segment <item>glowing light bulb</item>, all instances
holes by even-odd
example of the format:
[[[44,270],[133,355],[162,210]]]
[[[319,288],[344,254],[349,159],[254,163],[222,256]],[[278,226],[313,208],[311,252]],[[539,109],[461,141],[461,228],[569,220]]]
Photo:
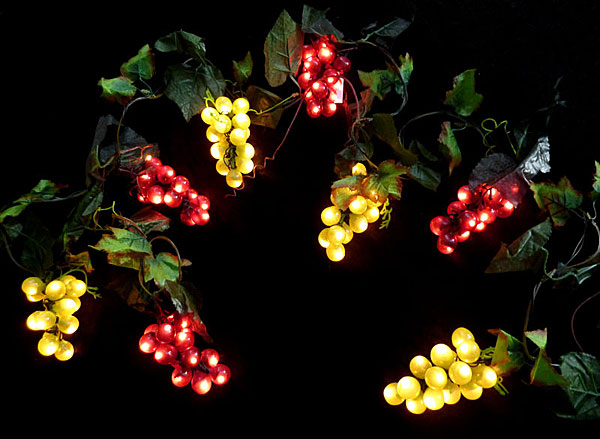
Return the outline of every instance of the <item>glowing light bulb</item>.
[[[341,218],[341,213],[340,209],[336,206],[330,206],[326,208],[321,212],[321,219],[323,223],[328,226],[332,226],[333,225],[338,224]]]
[[[212,125],[207,128],[206,132],[206,136],[208,140],[212,143],[216,143],[223,140],[226,140],[225,134],[218,132]]]
[[[448,370],[451,364],[456,360],[456,354],[448,345],[441,343],[434,345],[430,352],[430,357],[433,364]]]
[[[244,129],[238,128],[234,128],[231,132],[229,136],[229,139],[231,143],[235,146],[244,146],[246,143],[247,137],[246,132]]]
[[[220,114],[220,115],[216,117],[213,123],[212,127],[219,133],[224,134],[230,131],[232,126],[232,122],[230,118],[226,115],[224,114]]]
[[[457,193],[457,199],[466,204],[470,204],[472,197],[472,192],[470,186],[466,185],[460,187]]]
[[[328,230],[328,235],[327,237],[330,244],[339,244],[343,242],[344,241],[346,237],[346,233],[343,227],[339,225],[332,225]]]
[[[444,393],[442,389],[436,388],[426,388],[423,394],[423,401],[426,407],[431,410],[437,410],[441,409],[444,405]]]
[[[26,326],[31,330],[40,330],[39,323],[39,315],[42,311],[35,311],[29,315],[26,321]]]
[[[474,382],[472,381],[464,385],[460,386],[460,390],[463,397],[470,400],[475,400],[481,397],[483,390],[483,388]]]
[[[45,310],[46,311],[41,311],[35,316],[36,322],[35,327],[36,325],[37,330],[47,330],[53,327],[56,323],[56,315],[54,312]]]
[[[429,387],[437,389],[443,389],[448,381],[446,370],[441,367],[437,366],[433,366],[425,371],[425,382]]]
[[[68,341],[64,339],[60,340],[57,348],[54,354],[55,358],[61,361],[67,361],[73,357],[74,353],[74,346]]]
[[[354,233],[362,233],[367,230],[369,224],[365,216],[361,214],[350,213],[349,218],[349,226]]]
[[[466,341],[474,341],[474,337],[471,331],[463,327],[459,327],[454,330],[451,337],[452,344],[456,349],[461,344]]]
[[[496,371],[492,367],[482,364],[475,367],[473,371],[473,379],[475,383],[485,389],[494,387],[496,385],[498,378]]]
[[[227,173],[226,177],[226,181],[227,185],[233,188],[237,188],[241,186],[243,182],[243,177],[241,172],[237,170],[231,170]]]
[[[44,299],[45,295],[41,292],[34,294],[27,294],[26,297],[29,302],[38,302]]]
[[[460,387],[456,384],[450,381],[446,385],[443,390],[444,396],[444,402],[449,405],[456,404],[460,400],[461,394]]]
[[[193,390],[197,393],[202,395],[208,393],[212,386],[212,381],[208,374],[198,369],[196,369],[193,373],[191,384]]]
[[[87,284],[83,281],[76,278],[66,284],[66,296],[73,298],[74,297],[81,297],[86,293],[87,289]]]
[[[185,194],[188,190],[190,187],[190,183],[187,177],[181,175],[177,175],[173,180],[170,188],[174,191],[180,194]]]
[[[174,346],[178,349],[176,350],[182,351],[194,345],[195,340],[195,336],[193,331],[189,330],[182,330],[177,333],[174,340]]]
[[[321,247],[326,248],[331,244],[328,240],[329,228],[324,228],[326,229],[322,229],[317,238],[318,242]]]
[[[349,225],[345,222],[344,223],[343,221],[342,226],[345,232],[345,237],[343,241],[342,240],[342,244],[348,244],[353,238],[353,234],[354,232],[350,229]]]
[[[205,210],[201,207],[194,207],[189,214],[190,218],[195,225],[205,225],[210,220],[210,216],[209,212]]]
[[[208,125],[212,125],[215,119],[219,116],[219,113],[215,108],[207,106],[201,111],[200,116],[201,114],[201,119]]]
[[[57,324],[57,328],[63,333],[68,334],[72,334],[78,330],[79,324],[79,320],[75,316],[71,315],[66,315],[68,316],[63,316],[59,317]]]
[[[234,128],[239,128],[243,130],[249,128],[251,124],[251,120],[249,116],[245,113],[237,113],[232,119],[232,124]]]
[[[397,381],[389,384],[384,388],[383,393],[384,398],[387,403],[394,406],[402,404],[404,400],[397,392]]]
[[[231,372],[229,367],[224,364],[218,364],[210,370],[209,374],[211,379],[214,384],[219,385],[223,385],[229,381],[231,376]]]
[[[430,230],[434,235],[439,236],[445,232],[450,227],[451,223],[449,218],[445,216],[435,216],[430,222]]]
[[[62,281],[58,280],[54,280],[47,284],[45,290],[45,294],[48,298],[50,300],[54,301],[58,300],[64,296],[66,292],[66,286]]]
[[[480,349],[478,345],[475,341],[471,340],[467,340],[460,344],[457,348],[457,354],[459,358],[463,361],[467,363],[472,363],[478,360],[480,355]]]
[[[368,223],[372,223],[378,220],[380,215],[379,207],[375,206],[371,206],[373,207],[368,207],[363,214],[363,215],[366,219]]]
[[[352,175],[367,175],[367,171],[366,167],[363,163],[359,162],[352,167]]]
[[[236,147],[236,155],[239,157],[248,158],[246,159],[251,159],[254,157],[255,153],[255,148],[249,143],[245,143],[244,145]]]
[[[175,367],[171,375],[171,379],[174,386],[179,387],[184,387],[188,385],[191,381],[193,376],[193,372],[191,369],[183,367]]]
[[[500,208],[496,211],[497,216],[501,218],[505,218],[510,216],[514,212],[515,206],[511,201],[505,199],[503,200],[502,200]]]
[[[146,195],[147,199],[153,204],[157,205],[162,203],[163,202],[164,192],[165,192],[162,186],[156,185],[154,185],[149,188]]]
[[[163,184],[168,184],[172,181],[175,176],[175,170],[170,166],[164,165],[160,167],[159,167],[156,172],[156,177],[159,182]]]
[[[250,159],[243,158],[241,157],[237,157],[236,159],[237,169],[243,174],[247,174],[253,171],[254,167],[254,162]]]
[[[228,166],[223,159],[219,159],[216,163],[215,167],[217,172],[218,173],[223,176],[225,176],[228,174],[230,170]]]
[[[177,349],[169,343],[159,343],[154,353],[154,358],[159,364],[164,365],[170,364],[174,362],[177,357],[178,353]]]
[[[362,196],[358,195],[356,195],[352,200],[349,205],[349,210],[353,213],[359,215],[364,213],[367,209],[367,203],[366,199]]]
[[[448,370],[448,375],[452,382],[458,385],[462,385],[466,384],[471,381],[472,377],[472,370],[470,366],[466,363],[461,361],[456,361],[451,364]]]
[[[202,351],[200,357],[201,362],[203,363],[210,368],[215,367],[219,362],[219,355],[217,351],[213,349],[207,348]]]
[[[250,105],[249,100],[243,97],[241,97],[235,99],[232,104],[232,112],[237,115],[240,114],[244,114],[248,112],[250,108]]]
[[[52,311],[59,317],[63,317],[71,315],[79,309],[78,304],[73,298],[65,297],[55,302],[52,306]]]
[[[181,363],[188,367],[192,368],[198,365],[200,361],[200,352],[197,347],[193,346],[181,352],[180,359]]]
[[[21,287],[22,290],[26,295],[31,296],[39,295],[43,291],[44,287],[44,282],[38,277],[28,277],[22,282]]]
[[[326,249],[326,254],[327,256],[331,261],[336,262],[341,261],[345,256],[345,249],[344,245],[340,243],[335,244],[331,243]]]
[[[226,141],[218,141],[220,142],[213,143],[210,149],[210,153],[213,158],[219,160],[219,159],[223,159],[225,153],[229,145],[230,144]]]
[[[425,357],[421,355],[417,355],[411,359],[409,364],[409,368],[411,372],[415,377],[420,379],[424,379],[426,371],[431,367],[432,367],[432,363]]]
[[[485,222],[479,221],[481,222],[478,222],[474,229],[474,231],[478,232],[482,232],[486,228],[487,224]]]
[[[398,381],[397,386],[397,392],[400,397],[406,400],[413,400],[417,398],[421,393],[421,385],[419,381],[415,377],[409,376],[404,376]]]
[[[414,399],[412,399],[406,400],[405,405],[408,411],[414,414],[421,414],[425,412],[427,408],[427,407],[424,403],[423,399],[423,395],[421,395]]]
[[[49,356],[54,355],[57,351],[59,347],[59,338],[54,334],[47,332],[46,331],[38,342],[38,350],[41,355],[45,356]]]
[[[223,115],[229,114],[233,109],[233,105],[231,100],[228,97],[224,96],[219,96],[215,101],[215,107],[217,111]]]

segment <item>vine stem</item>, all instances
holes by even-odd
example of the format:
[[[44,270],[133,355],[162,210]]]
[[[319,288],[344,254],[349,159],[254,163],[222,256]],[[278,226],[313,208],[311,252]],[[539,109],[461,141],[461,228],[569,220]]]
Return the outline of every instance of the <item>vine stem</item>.
[[[365,151],[361,147],[358,141],[355,136],[354,132],[359,123],[366,119],[362,117],[360,107],[360,101],[357,93],[354,87],[350,81],[345,81],[349,86],[352,92],[355,99],[356,105],[356,118],[351,127],[349,131],[349,136],[351,140],[356,147],[365,158],[366,161],[373,167],[377,170],[377,167],[369,158]]]
[[[476,125],[464,118],[456,114],[446,111],[434,111],[432,112],[424,113],[420,115],[414,117],[409,120],[399,129],[398,134],[401,144],[405,145],[404,144],[403,137],[403,133],[407,126],[410,124],[426,117],[441,115],[451,117],[461,121],[466,125],[476,130],[481,136],[484,142],[485,142],[486,137],[479,126]]]
[[[582,306],[599,295],[600,295],[600,291],[599,291],[594,294],[586,299],[577,306],[573,313],[571,317],[571,321],[570,323],[572,336],[574,340],[580,351],[584,351],[584,350],[580,344],[575,334],[574,325],[575,316]]]

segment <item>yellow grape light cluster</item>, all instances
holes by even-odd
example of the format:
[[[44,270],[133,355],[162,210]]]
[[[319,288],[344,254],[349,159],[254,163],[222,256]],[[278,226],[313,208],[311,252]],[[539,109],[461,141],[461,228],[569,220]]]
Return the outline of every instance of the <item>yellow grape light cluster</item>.
[[[391,405],[400,405],[404,403],[408,411],[414,414],[421,414],[428,410],[439,410],[446,404],[450,405],[455,404],[463,397],[469,400],[475,400],[481,397],[483,389],[495,387],[498,378],[495,370],[480,360],[481,351],[471,331],[463,327],[459,327],[452,334],[452,344],[454,348],[442,343],[437,344],[431,349],[429,358],[422,355],[417,355],[410,360],[409,368],[412,375],[403,376],[399,381],[388,384],[384,389],[383,396],[387,403]]]
[[[345,246],[353,239],[354,233],[364,233],[368,228],[369,224],[378,220],[380,215],[379,208],[381,204],[359,194],[354,195],[347,208],[337,205],[332,193],[331,200],[332,204],[321,211],[321,221],[326,227],[322,229],[318,236],[318,242],[326,250],[326,254],[329,259],[334,262],[341,261],[345,256]],[[352,169],[352,175],[367,175],[366,167],[361,163],[357,163]]]
[[[87,292],[87,283],[68,274],[46,284],[38,277],[28,277],[22,283],[21,288],[30,302],[41,302],[45,309],[35,311],[27,317],[26,324],[29,329],[44,332],[38,343],[38,352],[44,356],[52,356],[61,361],[69,360],[74,355],[74,346],[63,336],[73,334],[79,327],[79,320],[73,315],[81,306],[80,297]]]
[[[207,105],[201,112],[201,118],[208,126],[205,137],[212,143],[210,150],[212,157],[216,159],[216,169],[219,174],[225,176],[227,185],[235,189],[243,185],[243,175],[252,172],[254,165],[252,159],[255,153],[254,146],[247,142],[250,135],[251,120],[247,113],[250,109],[249,101],[245,98],[238,98],[233,101],[224,95],[213,100],[214,106]]]

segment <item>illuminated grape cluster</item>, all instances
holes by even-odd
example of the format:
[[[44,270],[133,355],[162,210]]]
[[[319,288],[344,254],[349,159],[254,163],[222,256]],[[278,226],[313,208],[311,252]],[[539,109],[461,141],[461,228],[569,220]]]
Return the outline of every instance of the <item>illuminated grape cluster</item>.
[[[232,102],[227,96],[220,96],[214,100],[214,107],[208,105],[201,111],[201,118],[208,126],[206,136],[212,144],[210,151],[212,157],[216,159],[216,169],[219,174],[225,176],[226,184],[230,187],[235,189],[242,186],[244,174],[248,174],[254,170],[253,158],[255,153],[254,146],[247,142],[250,135],[251,120],[247,113],[250,109],[250,104],[246,98],[237,98]]]
[[[195,392],[202,395],[208,393],[213,385],[223,385],[229,381],[231,374],[229,367],[221,362],[218,352],[211,348],[200,350],[195,344],[195,334],[199,332],[203,324],[196,321],[191,314],[181,314],[176,312],[170,315],[162,322],[149,325],[139,340],[139,349],[144,353],[153,354],[155,361],[162,365],[171,365],[173,369],[170,379],[175,387],[183,387],[190,385]]]
[[[144,168],[137,176],[137,197],[140,202],[158,205],[163,204],[171,208],[181,208],[180,218],[183,223],[190,226],[206,224],[210,218],[209,210],[210,204],[208,197],[199,194],[196,190],[192,188],[187,177],[177,174],[171,166],[165,165],[158,158],[151,155],[146,155],[144,164]]]
[[[357,193],[353,194],[347,208],[337,205],[333,196],[331,198],[332,205],[325,208],[321,213],[321,221],[327,227],[321,230],[318,236],[318,242],[326,250],[326,254],[329,259],[334,262],[341,261],[345,256],[345,246],[353,239],[354,233],[364,233],[368,228],[369,224],[378,220],[380,215],[380,209],[381,203],[372,201],[369,197]],[[367,172],[365,166],[361,163],[357,163],[352,170],[353,175],[366,175]]]
[[[430,229],[434,235],[438,236],[437,243],[437,249],[444,254],[452,254],[459,243],[466,241],[470,236],[472,232],[481,232],[497,218],[506,218],[513,214],[515,206],[511,201],[503,197],[500,191],[493,186],[485,183],[477,186],[473,190],[467,185],[460,187],[457,194],[457,200],[449,204],[446,216],[436,216],[430,222]]]
[[[343,75],[352,68],[350,61],[347,57],[336,54],[336,50],[332,37],[322,36],[312,44],[303,46],[301,58],[302,66],[301,72],[298,78],[298,83],[304,92],[307,114],[314,119],[320,116],[331,117],[336,113],[338,105],[344,102],[344,82]]]
[[[38,352],[44,356],[52,356],[61,361],[68,361],[74,354],[74,346],[63,336],[73,334],[79,327],[79,320],[73,315],[81,306],[81,296],[87,292],[87,283],[72,275],[68,274],[46,284],[38,277],[28,277],[22,283],[21,288],[30,302],[41,302],[45,309],[35,311],[27,317],[26,324],[29,329],[44,332],[38,343]]]
[[[452,332],[451,341],[454,348],[442,343],[437,344],[431,349],[429,358],[422,355],[417,355],[410,360],[409,368],[412,375],[403,376],[399,381],[388,384],[384,389],[383,394],[384,398],[388,404],[396,406],[405,403],[406,409],[413,414],[422,414],[428,409],[433,411],[441,409],[446,404],[451,405],[455,404],[463,397],[469,400],[475,400],[481,397],[484,389],[492,388],[496,385],[498,377],[494,369],[483,362],[480,358],[481,351],[471,331],[464,327],[460,327]]]

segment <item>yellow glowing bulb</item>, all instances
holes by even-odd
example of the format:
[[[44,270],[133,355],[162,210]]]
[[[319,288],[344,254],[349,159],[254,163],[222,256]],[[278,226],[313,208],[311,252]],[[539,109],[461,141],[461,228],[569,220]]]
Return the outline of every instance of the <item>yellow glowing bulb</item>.
[[[54,353],[55,358],[61,361],[66,361],[70,359],[74,354],[74,347],[69,341],[65,340],[60,340],[59,344],[56,351]]]
[[[41,311],[35,316],[36,322],[36,330],[46,330],[51,328],[55,325],[56,321],[56,315],[51,311]]]
[[[84,281],[77,279],[73,279],[66,284],[66,296],[73,298],[77,298],[82,296],[86,293],[87,289],[87,285]]]
[[[482,364],[475,367],[473,371],[473,379],[475,383],[485,389],[494,387],[496,384],[498,379],[497,374],[493,368],[489,366]]]
[[[229,168],[223,159],[219,159],[216,163],[215,167],[217,171],[220,175],[225,176],[229,173],[230,169]]]
[[[59,338],[55,335],[51,333],[46,332],[41,338],[38,343],[38,349],[39,353],[45,356],[49,356],[55,354],[59,347]]]
[[[328,240],[329,228],[325,228],[319,233],[318,238],[319,245],[324,248],[326,248],[331,244]]]
[[[79,325],[79,321],[76,317],[72,315],[66,316],[60,316],[57,324],[57,328],[63,333],[68,334],[72,334],[77,331]]]
[[[470,366],[466,363],[461,361],[454,361],[449,368],[448,373],[449,378],[457,385],[462,385],[466,384],[471,381],[472,377],[472,370]]]
[[[226,177],[226,181],[227,185],[233,188],[237,188],[241,186],[243,182],[243,177],[241,172],[237,170],[231,170],[227,173]]]
[[[402,404],[404,400],[397,392],[397,383],[396,382],[388,384],[384,389],[383,394],[384,398],[387,403],[394,406]]]
[[[349,209],[352,213],[357,214],[363,214],[367,209],[367,202],[365,198],[359,195],[356,195],[352,200],[349,205]]]
[[[241,97],[243,98],[238,98],[233,101],[232,106],[232,110],[234,114],[246,113],[250,108],[250,105],[248,99]]]
[[[341,261],[345,256],[345,249],[343,244],[339,243],[335,244],[331,243],[326,249],[326,254],[327,256],[331,261],[336,262]]]
[[[229,135],[229,139],[231,143],[237,147],[238,146],[244,146],[248,137],[246,131],[240,128],[234,128]]]
[[[444,393],[442,389],[432,388],[426,388],[423,394],[423,401],[426,407],[431,410],[437,410],[441,409],[444,405]]]
[[[398,381],[397,386],[397,391],[400,397],[404,398],[406,400],[413,400],[417,398],[421,393],[421,385],[419,381],[415,377],[409,376],[404,376]]]
[[[417,378],[422,379],[425,377],[425,373],[432,365],[430,361],[425,357],[421,355],[417,355],[411,359],[409,364],[409,368],[412,374]]]
[[[408,411],[414,414],[421,414],[425,412],[427,408],[425,404],[424,405],[423,396],[421,395],[414,399],[412,399],[406,400],[405,404]]]
[[[353,236],[353,232],[350,228],[348,224],[345,222],[341,224],[345,232],[345,237],[343,241],[342,242],[343,244],[347,244],[352,240]]]
[[[460,386],[461,393],[464,398],[471,400],[475,400],[481,397],[483,390],[483,388],[474,382],[472,381],[464,385]]]
[[[351,171],[352,173],[352,175],[367,175],[367,170],[364,164],[359,162],[353,166]]]
[[[211,125],[219,114],[217,110],[216,109],[212,107],[206,106],[201,112],[201,118],[206,124]]]
[[[215,107],[218,112],[222,114],[227,114],[231,112],[233,108],[233,105],[231,101],[228,97],[224,96],[219,96],[215,101]]]
[[[339,244],[343,243],[343,242],[346,237],[346,233],[343,227],[339,225],[332,225],[328,230],[328,240],[330,244]]]
[[[460,400],[461,394],[460,387],[456,384],[450,381],[446,385],[443,390],[444,396],[444,402],[449,405],[456,404]]]
[[[66,286],[62,281],[58,280],[54,280],[47,284],[45,289],[45,293],[49,300],[55,301],[61,298],[65,295],[66,291]]]
[[[426,371],[424,376],[425,382],[429,387],[437,389],[443,389],[447,383],[447,375],[446,371],[442,367],[436,366],[432,366]]]
[[[232,119],[232,123],[235,128],[246,129],[250,127],[251,123],[250,117],[245,113],[237,113]]]
[[[478,360],[480,355],[480,349],[476,342],[472,341],[465,341],[458,346],[457,351],[458,356],[461,360],[465,362],[470,363],[474,362]]]
[[[29,302],[38,302],[44,299],[45,295],[41,292],[34,294],[27,294],[26,297]]]
[[[43,291],[44,287],[44,282],[38,277],[28,277],[22,282],[21,286],[22,290],[26,295],[31,296],[37,296]]]
[[[226,141],[220,141],[216,143],[213,143],[210,149],[210,153],[213,158],[218,160],[223,158],[227,149],[229,145],[230,144]]]
[[[225,140],[225,135],[219,132],[212,125],[207,128],[206,132],[206,136],[208,140],[212,143],[216,143],[220,141]]]
[[[247,174],[251,172],[254,168],[254,162],[250,159],[248,159],[240,157],[236,157],[236,168],[243,174]]]
[[[449,368],[451,364],[456,360],[456,354],[447,344],[440,343],[433,346],[430,353],[430,357],[434,365],[447,369]]]
[[[231,130],[232,122],[230,118],[226,115],[225,114],[221,114],[215,118],[214,122],[212,126],[219,133],[223,134],[228,132]]]
[[[53,303],[52,309],[57,316],[62,317],[66,316],[71,315],[79,309],[79,305],[73,298],[65,297]]]
[[[236,155],[240,157],[245,157],[243,158],[251,159],[253,158],[255,154],[255,150],[253,146],[249,143],[245,143],[244,145],[236,147]]]
[[[39,326],[39,315],[42,311],[35,311],[29,315],[26,321],[26,326],[31,330],[37,330],[41,329]]]
[[[474,341],[474,337],[470,330],[463,327],[459,327],[453,331],[451,339],[452,340],[452,344],[456,349],[461,344],[466,341]]]
[[[324,224],[328,226],[332,226],[333,225],[338,224],[341,218],[341,212],[339,208],[335,206],[330,206],[326,208],[321,212],[321,219]]]
[[[75,276],[67,274],[68,275],[61,276],[59,280],[60,280],[66,285],[67,285],[72,281],[77,279]]]
[[[367,220],[363,214],[358,214],[350,213],[349,218],[349,226],[354,233],[362,233],[367,230],[369,224]]]
[[[379,207],[373,206],[372,207],[368,207],[363,214],[363,215],[367,220],[367,222],[372,223],[378,220],[380,215]]]

